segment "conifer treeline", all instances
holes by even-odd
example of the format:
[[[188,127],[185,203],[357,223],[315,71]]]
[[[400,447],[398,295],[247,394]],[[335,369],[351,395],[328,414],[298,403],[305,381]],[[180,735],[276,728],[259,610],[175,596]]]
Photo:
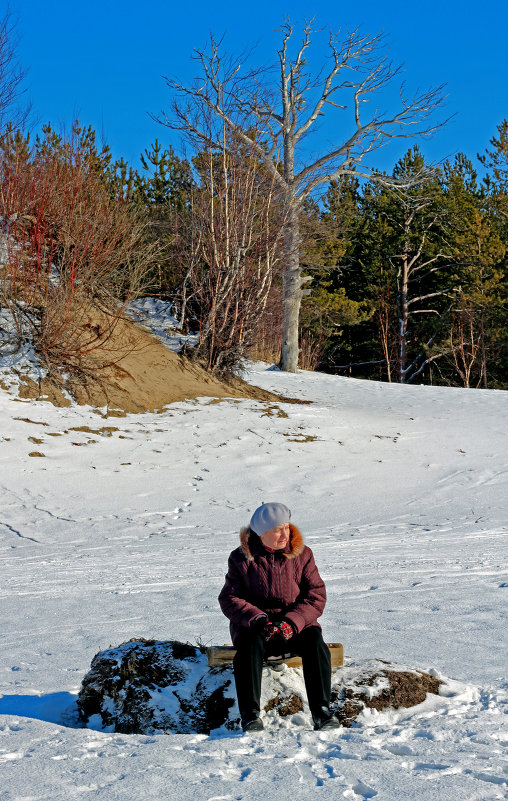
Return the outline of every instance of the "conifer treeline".
[[[360,186],[355,182],[330,186],[322,207],[313,208],[316,236],[309,253],[309,264],[315,263],[317,272],[307,306],[304,325],[313,332],[322,365],[328,370],[404,383],[408,382],[441,383],[471,387],[508,387],[506,351],[507,268],[508,222],[506,211],[508,188],[506,171],[479,181],[470,159],[461,154],[430,173],[428,179],[407,189],[390,190],[370,183]],[[422,156],[415,146],[393,169],[398,177],[417,175],[425,168]],[[506,121],[500,129],[500,142],[506,131]]]

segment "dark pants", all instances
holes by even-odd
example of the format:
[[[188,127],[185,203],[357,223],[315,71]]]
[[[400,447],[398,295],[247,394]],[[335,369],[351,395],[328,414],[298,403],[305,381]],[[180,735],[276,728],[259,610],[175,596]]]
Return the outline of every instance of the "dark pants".
[[[236,689],[240,714],[243,721],[259,716],[262,672],[263,662],[266,657],[280,655],[281,651],[302,657],[303,672],[309,706],[314,722],[326,717],[329,708],[331,689],[331,660],[329,650],[318,627],[313,626],[304,629],[293,637],[281,647],[280,643],[266,643],[261,633],[255,629],[246,629],[240,636],[235,644],[237,651],[233,661]]]

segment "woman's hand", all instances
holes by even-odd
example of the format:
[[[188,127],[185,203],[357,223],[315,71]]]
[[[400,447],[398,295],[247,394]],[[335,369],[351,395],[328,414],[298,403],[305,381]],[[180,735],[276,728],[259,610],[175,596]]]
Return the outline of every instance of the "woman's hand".
[[[275,624],[268,620],[265,624],[262,630],[263,637],[266,642],[271,642],[280,632],[279,625]]]
[[[292,638],[294,634],[294,630],[291,624],[287,621],[283,620],[279,625],[281,636],[287,641]]]
[[[281,623],[273,623],[269,621],[266,622],[263,628],[263,636],[266,642],[272,642],[276,637],[280,637],[285,641],[290,640],[294,633],[293,628],[289,622],[283,620]]]

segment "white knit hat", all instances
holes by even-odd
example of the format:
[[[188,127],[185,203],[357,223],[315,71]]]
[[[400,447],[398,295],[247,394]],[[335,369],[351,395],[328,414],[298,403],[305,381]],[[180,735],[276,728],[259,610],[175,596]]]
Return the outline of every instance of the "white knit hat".
[[[267,531],[277,526],[287,522],[291,519],[291,512],[288,507],[280,503],[265,503],[256,509],[252,516],[250,523],[250,529],[260,537]]]

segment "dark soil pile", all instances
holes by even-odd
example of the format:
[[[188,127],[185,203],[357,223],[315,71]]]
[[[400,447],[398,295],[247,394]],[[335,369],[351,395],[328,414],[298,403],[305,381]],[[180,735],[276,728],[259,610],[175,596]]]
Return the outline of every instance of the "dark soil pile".
[[[232,671],[208,670],[206,655],[197,647],[176,641],[160,641],[137,639],[98,653],[92,661],[90,671],[85,675],[78,697],[78,707],[81,720],[89,725],[93,716],[100,716],[97,727],[125,733],[152,733],[156,731],[171,733],[206,733],[227,723],[230,709],[234,704],[234,697],[230,689],[232,681]]]
[[[264,707],[264,711],[268,712],[275,709],[281,717],[284,717],[303,711],[303,703],[301,698],[297,694],[292,694],[288,696],[282,696],[278,695],[271,699]]]

